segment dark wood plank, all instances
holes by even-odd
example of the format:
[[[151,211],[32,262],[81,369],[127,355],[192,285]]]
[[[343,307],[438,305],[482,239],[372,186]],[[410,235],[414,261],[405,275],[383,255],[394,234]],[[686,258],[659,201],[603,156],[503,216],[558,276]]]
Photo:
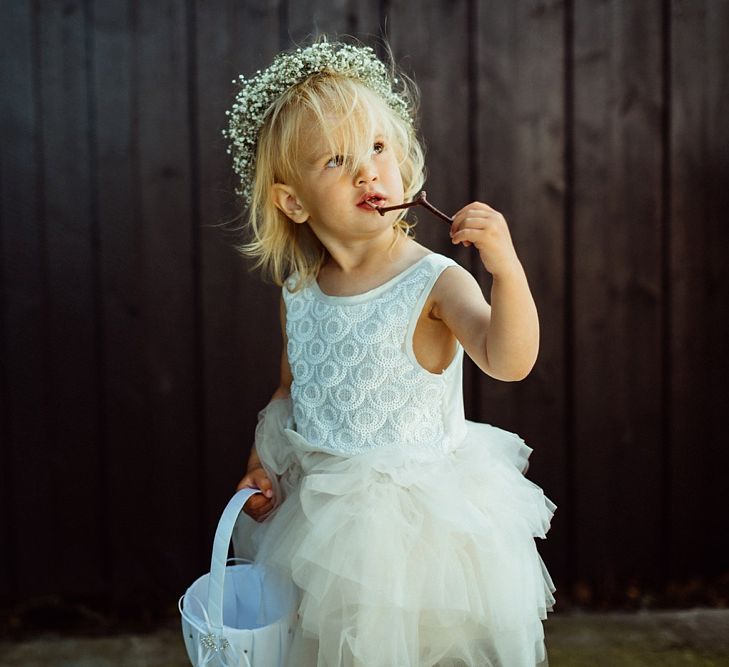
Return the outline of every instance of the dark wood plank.
[[[99,427],[97,281],[95,235],[92,202],[93,175],[90,171],[90,121],[86,72],[87,49],[83,1],[62,3],[43,1],[39,3],[39,33],[40,99],[42,119],[45,257],[49,289],[47,331],[50,348],[48,385],[49,433],[45,455],[52,474],[49,485],[42,490],[45,503],[44,543],[54,545],[54,556],[46,565],[55,578],[53,590],[66,593],[97,593],[103,590],[102,509],[100,504],[103,443]],[[37,533],[35,522],[26,522],[25,528]],[[36,539],[22,542],[24,549]]]
[[[268,402],[278,383],[279,376],[280,340],[278,310],[279,288],[263,283],[260,274],[251,272],[249,263],[236,252],[233,246],[243,238],[239,230],[243,220],[234,220],[242,211],[234,193],[236,182],[222,129],[228,126],[225,112],[231,105],[237,88],[231,83],[239,74],[250,75],[269,64],[277,52],[277,40],[270,37],[279,33],[280,9],[277,3],[245,3],[232,0],[221,4],[197,3],[197,43],[206,47],[197,49],[196,67],[198,144],[201,168],[197,188],[201,218],[201,274],[204,377],[205,475],[200,497],[205,505],[204,551],[207,559],[220,513],[245,471],[259,411]]]
[[[478,198],[502,213],[507,220],[517,252],[525,269],[540,317],[540,355],[528,378],[518,383],[504,383],[482,376],[476,388],[478,418],[521,435],[534,450],[528,474],[559,507],[546,543],[537,544],[553,576],[563,582],[567,572],[568,520],[565,415],[566,403],[564,334],[565,320],[564,285],[565,206],[563,81],[564,11],[562,4],[523,2],[477,5],[477,82],[478,105],[476,159]],[[491,280],[481,265],[478,274],[489,293]]]
[[[574,80],[575,99],[574,270],[575,465],[577,573],[604,599],[621,599],[630,578],[640,587],[656,585],[659,574],[661,503],[661,338],[661,214],[659,206],[661,187],[661,62],[660,5],[626,3],[605,5],[579,1],[575,5]]]
[[[729,319],[726,312],[729,301],[729,274],[726,257],[729,240],[727,213],[729,209],[729,129],[726,118],[729,101],[727,74],[729,70],[729,3],[714,0],[672,3],[671,58],[670,208],[669,251],[671,300],[670,311],[670,389],[667,418],[670,441],[670,511],[669,534],[673,576],[680,578],[711,576],[729,571],[729,527],[727,477],[729,450],[726,445],[725,419],[729,406],[726,384],[729,373]]]
[[[352,0],[338,0],[334,3],[321,0],[304,3],[289,1],[284,3],[286,20],[286,25],[282,26],[285,38],[281,48],[290,48],[321,34],[326,34],[330,40],[351,38],[377,49],[379,41],[384,34],[385,18],[382,13],[383,0],[365,0],[359,3]]]
[[[285,40],[280,46],[287,49],[309,41],[313,37],[324,33],[332,40],[343,34],[355,34],[358,29],[356,14],[357,8],[351,0],[337,0],[330,2],[323,0],[315,0],[304,3],[293,0],[282,0],[286,6],[286,20],[287,24],[284,28]],[[375,0],[367,0],[362,3],[363,7],[375,7]]]
[[[0,451],[2,458],[2,497],[5,509],[0,560],[0,596],[12,600],[21,595],[34,596],[53,589],[56,574],[44,566],[46,555],[40,550],[28,547],[36,543],[39,526],[46,526],[51,472],[48,463],[48,418],[46,398],[47,360],[47,286],[44,261],[45,243],[42,221],[42,182],[40,178],[37,70],[34,65],[37,49],[34,14],[29,3],[3,3],[0,8],[0,103],[2,122],[0,126],[0,265],[2,272],[3,346],[2,350],[3,416]]]
[[[157,525],[164,519],[149,510],[160,491],[148,460],[159,444],[151,425],[154,421],[149,377],[149,362],[144,350],[150,330],[146,320],[145,293],[153,277],[146,273],[143,221],[139,201],[139,163],[135,119],[140,101],[136,93],[133,13],[130,3],[111,0],[96,0],[90,26],[94,47],[92,76],[97,124],[96,150],[98,157],[97,181],[98,185],[99,253],[103,331],[103,376],[105,440],[107,444],[107,483],[103,492],[103,502],[109,510],[105,534],[108,544],[108,568],[113,604],[119,609],[130,608],[149,596],[152,589],[150,546],[154,544]]]
[[[190,124],[188,6],[174,0],[151,3],[135,3],[133,76],[135,80],[133,151],[138,164],[136,190],[141,226],[142,315],[144,323],[144,358],[149,386],[149,400],[151,449],[136,460],[142,487],[133,492],[147,494],[149,502],[144,515],[131,517],[152,531],[149,545],[141,541],[137,548],[148,550],[148,576],[151,589],[160,598],[174,599],[189,583],[189,574],[197,556],[190,544],[200,544],[202,525],[200,490],[203,482],[200,402],[202,394],[198,358],[200,350],[198,336],[199,317],[197,222],[194,218],[192,145]],[[123,513],[124,494],[119,496],[119,515]]]

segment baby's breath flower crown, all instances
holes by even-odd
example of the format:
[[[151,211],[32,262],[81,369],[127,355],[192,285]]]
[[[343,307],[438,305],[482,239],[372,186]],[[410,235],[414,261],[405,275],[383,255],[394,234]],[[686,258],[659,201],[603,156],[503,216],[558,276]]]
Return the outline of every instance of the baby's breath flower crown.
[[[298,48],[294,51],[279,54],[268,68],[247,79],[242,75],[232,82],[241,85],[231,110],[226,111],[229,121],[229,127],[221,132],[230,142],[226,153],[233,155],[233,168],[240,179],[240,186],[234,191],[250,205],[254,175],[257,140],[267,114],[278,97],[288,89],[315,73],[326,71],[336,72],[358,79],[378,94],[412,127],[413,121],[408,101],[393,89],[393,84],[398,84],[398,79],[388,73],[386,66],[376,55],[372,48],[365,46],[360,47],[340,42],[321,41],[305,48]]]

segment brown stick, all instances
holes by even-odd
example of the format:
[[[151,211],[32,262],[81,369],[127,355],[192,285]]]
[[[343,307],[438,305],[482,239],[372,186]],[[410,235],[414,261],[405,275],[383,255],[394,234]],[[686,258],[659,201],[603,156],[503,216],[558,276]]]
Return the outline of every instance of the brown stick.
[[[376,207],[381,216],[386,212],[399,209],[407,208],[418,205],[422,205],[426,208],[449,224],[452,224],[453,219],[428,202],[426,196],[426,191],[422,190],[419,194],[413,201],[397,205],[385,207]]]

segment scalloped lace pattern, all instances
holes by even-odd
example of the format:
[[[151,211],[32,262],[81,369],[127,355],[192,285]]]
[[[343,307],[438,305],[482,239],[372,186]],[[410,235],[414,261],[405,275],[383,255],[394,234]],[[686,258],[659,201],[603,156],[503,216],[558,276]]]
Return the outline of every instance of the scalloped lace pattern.
[[[297,432],[313,445],[353,455],[377,447],[393,445],[444,449],[445,443],[442,409],[446,377],[430,373],[412,361],[406,352],[406,337],[413,310],[433,271],[426,262],[369,299],[347,302],[347,297],[327,298],[310,285],[295,293],[283,290],[287,311],[288,358],[293,378],[291,390]]]

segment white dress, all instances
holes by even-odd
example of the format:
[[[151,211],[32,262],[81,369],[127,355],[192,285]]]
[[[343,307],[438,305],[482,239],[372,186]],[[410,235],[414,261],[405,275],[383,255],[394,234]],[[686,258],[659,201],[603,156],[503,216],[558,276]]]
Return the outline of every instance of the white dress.
[[[413,354],[412,335],[424,304],[441,271],[456,263],[440,254],[428,254],[384,284],[360,295],[339,297],[324,294],[314,280],[295,293],[284,287],[288,356],[292,372],[291,398],[274,400],[260,413],[255,446],[274,486],[277,505],[260,524],[241,512],[234,535],[235,554],[283,568],[295,581],[301,593],[296,627],[288,663],[291,667],[520,667],[547,664],[542,623],[553,604],[554,585],[537,551],[534,537],[544,538],[556,507],[537,486],[523,476],[531,450],[517,435],[492,426],[465,420],[462,395],[462,346],[442,375],[422,369]]]

